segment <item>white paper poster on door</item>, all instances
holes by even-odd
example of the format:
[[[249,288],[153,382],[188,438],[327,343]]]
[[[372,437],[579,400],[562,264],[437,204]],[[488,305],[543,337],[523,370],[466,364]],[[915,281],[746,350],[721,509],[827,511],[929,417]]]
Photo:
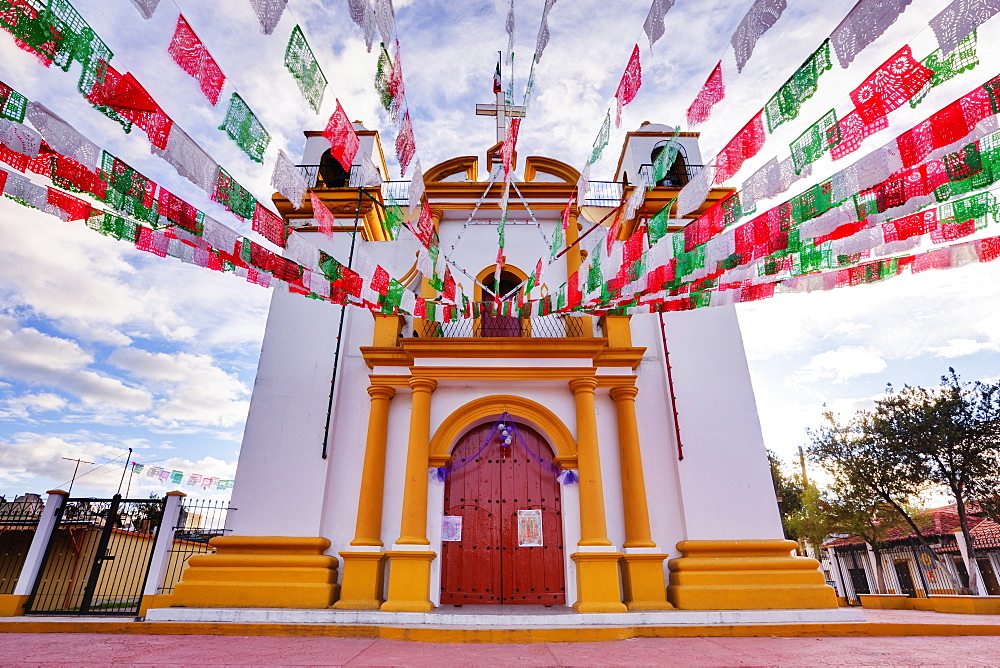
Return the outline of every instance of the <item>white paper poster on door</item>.
[[[445,515],[442,519],[442,541],[447,542],[454,542],[461,541],[462,537],[462,516],[449,516]]]
[[[526,509],[517,511],[518,517],[518,543],[519,547],[543,547],[542,519],[542,509]]]

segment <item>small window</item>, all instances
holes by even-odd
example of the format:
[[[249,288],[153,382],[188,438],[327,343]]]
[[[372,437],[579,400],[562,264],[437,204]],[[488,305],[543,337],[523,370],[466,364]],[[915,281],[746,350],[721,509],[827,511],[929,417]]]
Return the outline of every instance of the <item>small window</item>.
[[[319,185],[328,188],[342,188],[349,187],[349,172],[345,170],[338,160],[333,157],[329,149],[322,154],[319,169]]]

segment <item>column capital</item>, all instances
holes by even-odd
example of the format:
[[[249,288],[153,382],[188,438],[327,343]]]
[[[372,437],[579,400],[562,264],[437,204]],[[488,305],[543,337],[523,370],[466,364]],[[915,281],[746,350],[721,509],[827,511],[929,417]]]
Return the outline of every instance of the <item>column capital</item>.
[[[638,390],[633,384],[628,386],[614,386],[609,389],[609,396],[615,401],[628,400],[632,400],[637,396]]]
[[[576,394],[584,392],[592,394],[596,388],[598,383],[596,378],[591,376],[592,377],[585,377],[575,378],[569,381],[569,388]]]
[[[435,390],[438,384],[436,380],[429,378],[418,378],[412,377],[408,379],[408,384],[412,391],[423,391],[431,393]]]
[[[390,386],[374,385],[367,388],[368,393],[372,399],[392,399],[396,392],[395,388]]]

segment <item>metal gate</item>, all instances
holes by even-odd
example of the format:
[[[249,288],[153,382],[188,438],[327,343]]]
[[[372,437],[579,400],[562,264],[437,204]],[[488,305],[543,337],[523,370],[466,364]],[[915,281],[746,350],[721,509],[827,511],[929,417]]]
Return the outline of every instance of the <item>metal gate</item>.
[[[44,560],[25,610],[27,614],[134,615],[138,613],[155,543],[163,516],[165,501],[158,499],[122,499],[119,494],[110,499],[67,499],[57,513],[57,523],[47,546]]]

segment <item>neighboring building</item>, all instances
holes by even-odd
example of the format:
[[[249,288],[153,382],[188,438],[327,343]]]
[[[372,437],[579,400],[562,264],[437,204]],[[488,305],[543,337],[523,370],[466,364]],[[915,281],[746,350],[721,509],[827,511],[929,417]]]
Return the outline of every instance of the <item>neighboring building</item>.
[[[722,307],[659,315],[556,315],[525,318],[484,313],[473,319],[441,324],[407,316],[378,315],[274,291],[224,538],[213,540],[217,555],[195,558],[169,604],[193,607],[315,607],[423,611],[445,604],[536,604],[596,612],[670,608],[723,609],[836,607],[836,601],[813,560],[790,556],[795,543],[784,541],[735,309]],[[527,157],[511,191],[504,265],[495,267],[502,182],[489,187],[487,173],[498,160],[498,144],[487,151],[485,165],[474,155],[455,157],[423,172],[440,246],[465,294],[490,303],[495,274],[503,294],[528,278],[551,238],[581,174],[554,158]],[[300,211],[275,194],[277,208],[302,236],[330,255],[359,262],[359,248],[415,292],[436,295],[415,261],[420,245],[411,237],[388,242],[384,205],[390,195],[407,208],[407,183],[397,181],[366,188],[331,159],[321,132],[308,132],[303,162],[316,193],[338,218],[332,239],[318,233],[308,198]],[[625,196],[674,133],[670,126],[646,124],[627,136],[616,171],[619,182],[594,183],[589,198],[572,206],[563,255],[546,270],[542,292],[580,269],[598,234],[576,243],[598,220],[608,227]],[[701,163],[697,133],[681,133],[682,152],[664,179],[648,193],[642,213],[616,228],[619,241],[672,201]],[[355,124],[362,143],[355,168],[369,158],[387,174],[377,133]],[[502,416],[517,435],[507,447],[492,437]],[[733,191],[713,187],[693,218]]]
[[[885,542],[876,550],[858,537],[841,537],[823,544],[827,555],[823,565],[829,569],[829,578],[837,583],[838,595],[849,603],[858,604],[860,594],[901,594],[921,598],[936,595],[956,594],[956,582],[959,589],[968,587],[970,566],[963,541],[957,512],[954,505],[929,510],[917,522],[925,539],[939,559],[932,559],[911,530],[890,529]],[[1000,586],[997,575],[1000,571],[1000,524],[976,515],[969,515],[976,557],[975,569],[982,594],[1000,595]],[[880,564],[885,585],[882,591],[878,585],[878,569]]]

